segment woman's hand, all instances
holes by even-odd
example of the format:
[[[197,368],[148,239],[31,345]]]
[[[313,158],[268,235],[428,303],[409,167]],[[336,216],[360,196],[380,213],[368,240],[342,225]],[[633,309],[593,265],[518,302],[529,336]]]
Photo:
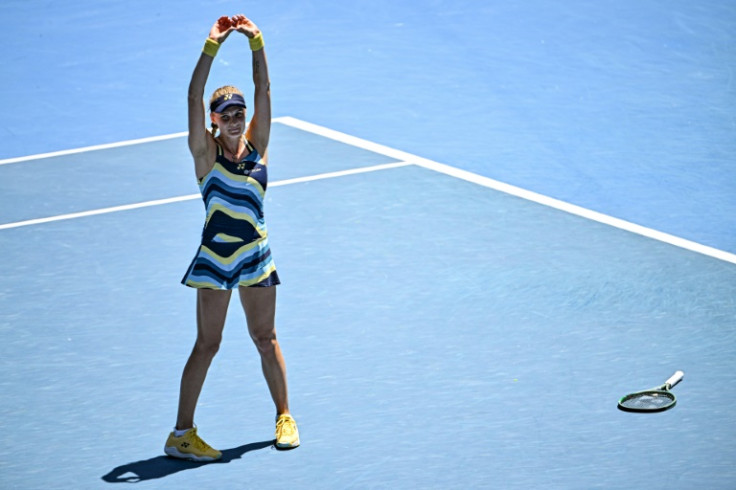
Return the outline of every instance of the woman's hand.
[[[252,39],[260,33],[260,31],[254,22],[253,22],[245,16],[240,14],[234,16],[230,19],[234,26],[237,31],[246,35],[247,37]]]
[[[230,17],[224,16],[218,19],[213,26],[209,34],[209,38],[219,43],[222,43],[236,27],[236,25]]]

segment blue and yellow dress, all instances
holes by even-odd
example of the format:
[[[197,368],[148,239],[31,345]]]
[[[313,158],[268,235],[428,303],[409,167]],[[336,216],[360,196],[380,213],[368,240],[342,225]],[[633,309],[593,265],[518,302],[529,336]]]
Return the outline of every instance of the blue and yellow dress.
[[[218,142],[216,160],[212,169],[198,182],[206,210],[206,216],[200,247],[181,283],[196,288],[219,289],[231,289],[241,286],[272,286],[280,283],[268,242],[268,236],[263,209],[263,201],[268,182],[267,168],[257,150],[246,140],[248,155],[240,162],[233,162],[225,158],[222,146]]]

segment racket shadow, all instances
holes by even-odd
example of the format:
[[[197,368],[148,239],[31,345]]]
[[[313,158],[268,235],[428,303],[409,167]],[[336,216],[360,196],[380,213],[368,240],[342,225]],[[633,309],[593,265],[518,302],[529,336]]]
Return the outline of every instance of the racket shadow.
[[[224,464],[240,458],[245,454],[249,452],[266,448],[274,445],[274,440],[246,444],[235,448],[223,450],[221,458],[214,462],[194,462],[172,458],[164,455],[144,460],[128,463],[117,467],[100,478],[109,483],[134,483],[163,478],[179,472],[198,468],[205,465],[214,464]]]

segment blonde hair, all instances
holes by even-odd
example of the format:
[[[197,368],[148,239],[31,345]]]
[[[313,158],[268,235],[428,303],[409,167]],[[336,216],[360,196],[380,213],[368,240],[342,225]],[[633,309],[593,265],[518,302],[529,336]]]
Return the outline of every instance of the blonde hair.
[[[242,92],[236,86],[227,85],[219,88],[214,91],[211,97],[209,103],[210,107],[215,100],[223,95],[230,94],[237,94],[241,96],[244,96]],[[215,136],[218,128],[217,124],[213,122],[211,124],[211,133],[213,137]]]

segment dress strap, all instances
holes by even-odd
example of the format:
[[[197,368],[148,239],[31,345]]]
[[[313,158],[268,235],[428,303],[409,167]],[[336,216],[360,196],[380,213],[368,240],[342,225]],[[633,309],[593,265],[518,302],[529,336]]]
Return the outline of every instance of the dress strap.
[[[216,137],[215,141],[217,148],[217,156],[224,156],[224,151],[222,146],[217,138]]]

